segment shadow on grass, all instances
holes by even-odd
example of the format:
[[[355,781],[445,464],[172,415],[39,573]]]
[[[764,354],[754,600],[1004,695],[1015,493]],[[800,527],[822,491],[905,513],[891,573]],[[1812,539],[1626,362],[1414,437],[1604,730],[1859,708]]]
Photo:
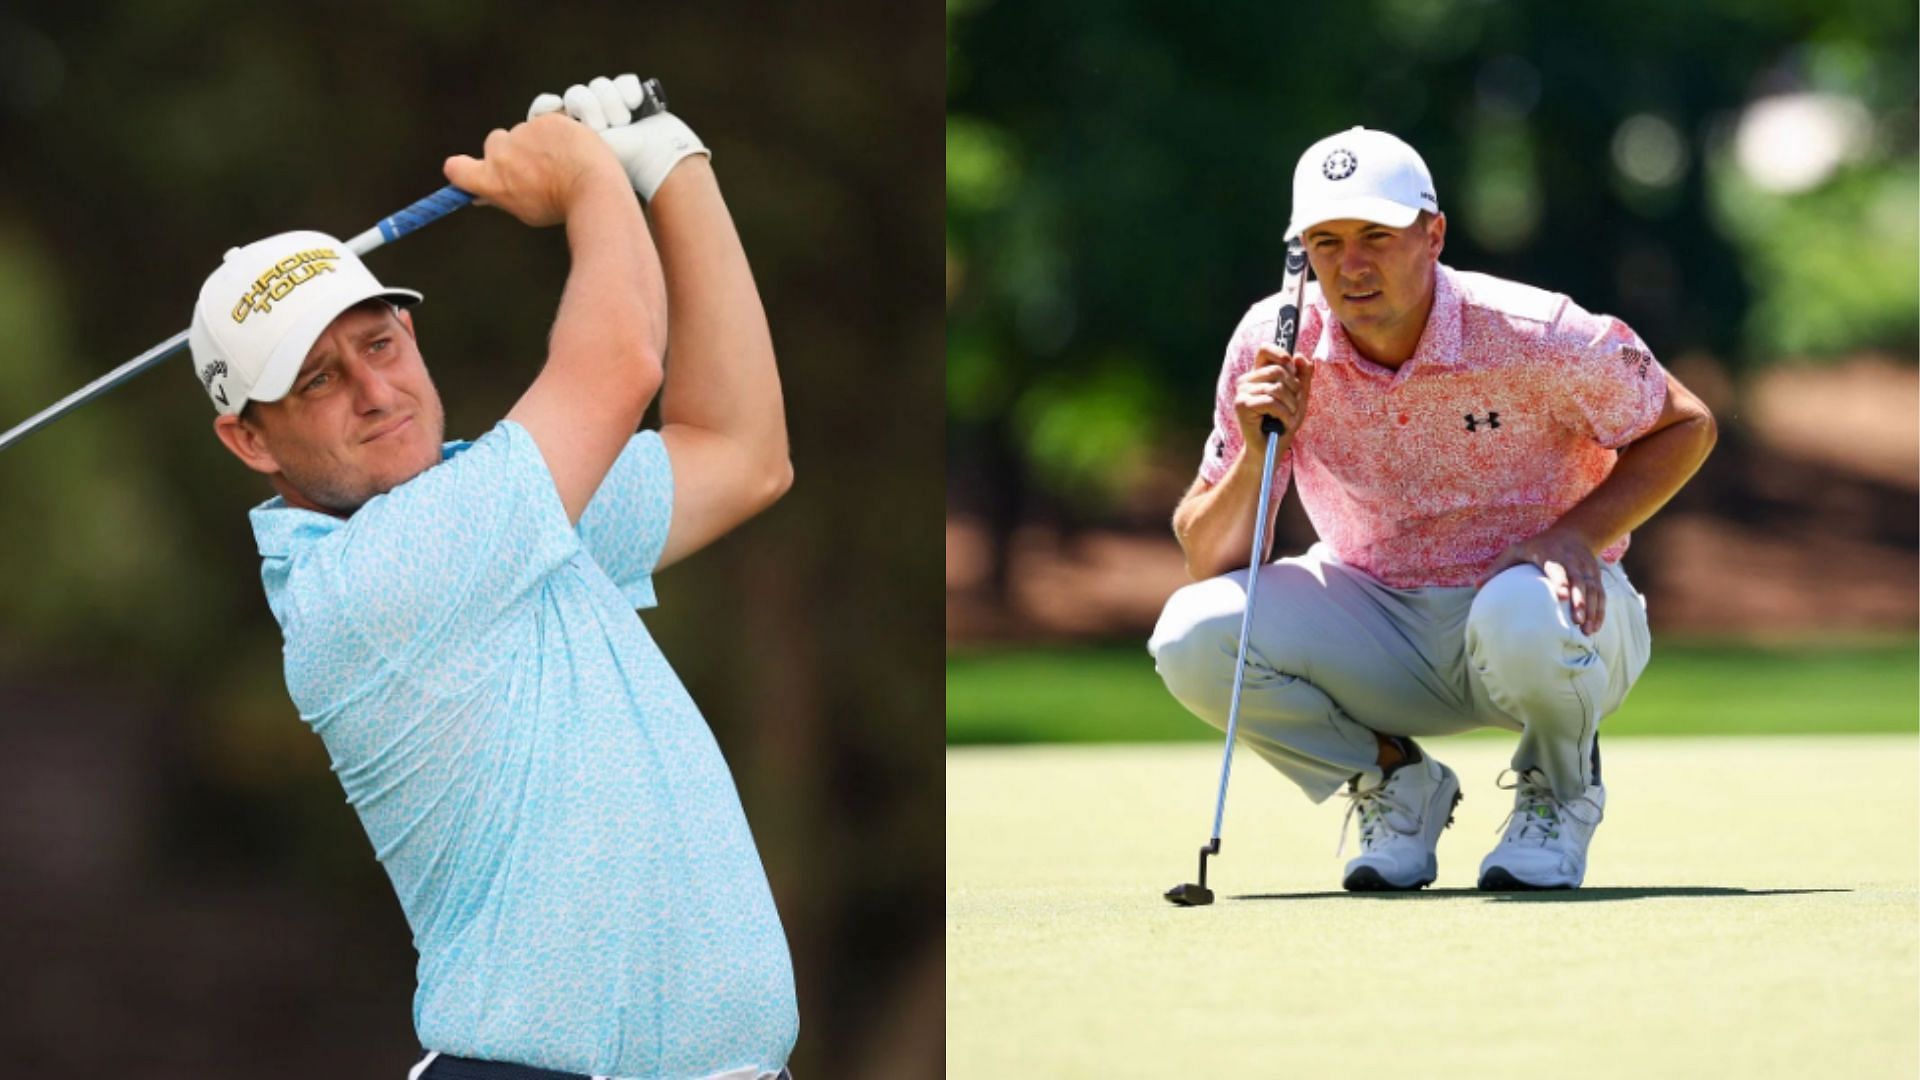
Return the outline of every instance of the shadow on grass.
[[[1431,889],[1408,892],[1320,892],[1289,894],[1255,894],[1235,896],[1229,899],[1244,901],[1279,901],[1345,898],[1384,901],[1455,900],[1468,899],[1492,902],[1580,903],[1675,898],[1728,898],[1853,892],[1844,888],[1776,889],[1748,889],[1729,887],[1693,886],[1665,887],[1611,887],[1556,890],[1496,892],[1467,888]]]

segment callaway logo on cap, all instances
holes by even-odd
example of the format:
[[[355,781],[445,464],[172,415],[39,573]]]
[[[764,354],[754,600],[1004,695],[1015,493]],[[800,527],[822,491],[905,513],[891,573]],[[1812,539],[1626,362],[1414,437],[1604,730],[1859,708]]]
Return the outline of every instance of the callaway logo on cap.
[[[417,291],[383,287],[355,254],[336,238],[308,230],[276,235],[227,252],[223,263],[203,284],[188,333],[196,375],[220,414],[238,414],[248,400],[271,402],[285,397],[313,344],[340,313],[368,299],[381,298],[406,306],[423,299]]]
[[[1430,171],[1414,148],[1390,133],[1357,127],[1316,142],[1299,159],[1293,179],[1293,216],[1286,236],[1299,236],[1307,229],[1327,221],[1350,219],[1370,221],[1401,229],[1413,223],[1422,210],[1439,212]]]

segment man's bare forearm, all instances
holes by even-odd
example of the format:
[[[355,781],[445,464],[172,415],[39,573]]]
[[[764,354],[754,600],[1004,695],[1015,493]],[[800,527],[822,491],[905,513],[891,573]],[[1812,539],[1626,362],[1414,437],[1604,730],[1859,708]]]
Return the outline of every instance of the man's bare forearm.
[[[1711,416],[1699,415],[1675,422],[1626,446],[1620,453],[1614,469],[1604,481],[1561,517],[1555,527],[1578,535],[1595,555],[1649,519],[1687,483],[1705,460],[1717,439],[1717,429]]]
[[[1187,572],[1192,580],[1201,580],[1247,567],[1253,539],[1255,506],[1258,500],[1265,457],[1263,449],[1258,455],[1244,451],[1220,483],[1204,490],[1197,483],[1175,511],[1173,528],[1185,556]],[[1267,546],[1270,553],[1273,543],[1269,527]],[[1273,516],[1273,507],[1269,507],[1269,526]]]
[[[662,353],[667,334],[664,285],[655,248],[625,172],[603,142],[569,119],[546,116],[488,136],[484,160],[456,155],[445,164],[449,179],[534,227],[565,223],[571,265],[541,371],[507,416],[526,430],[541,451],[569,521],[577,523],[610,468],[637,427],[660,384]]]
[[[768,324],[747,259],[707,158],[690,157],[677,166],[652,200],[650,209],[668,284],[667,295],[673,330],[661,405],[662,425],[689,425],[725,438],[740,447],[742,464],[765,475],[771,487],[784,490],[790,470],[783,397]]]
[[[630,386],[639,393],[638,404],[643,410],[659,385],[658,367],[666,347],[669,313],[661,266],[645,220],[630,192],[611,182],[584,196],[565,221],[572,263],[550,339],[549,364],[589,364],[595,367],[594,383],[613,395]]]

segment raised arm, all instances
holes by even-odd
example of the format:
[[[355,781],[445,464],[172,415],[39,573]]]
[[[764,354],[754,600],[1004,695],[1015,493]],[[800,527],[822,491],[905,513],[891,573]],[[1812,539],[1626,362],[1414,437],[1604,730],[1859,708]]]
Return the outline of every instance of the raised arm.
[[[782,394],[766,317],[746,258],[702,142],[678,116],[665,111],[634,121],[630,113],[642,100],[640,80],[631,74],[570,87],[564,95],[542,94],[532,102],[530,116],[563,112],[605,137],[624,166],[636,192],[646,201],[664,266],[672,331],[661,398],[661,431],[673,477],[673,503],[667,537],[655,568],[667,566],[706,546],[778,499],[792,484]]]
[[[743,249],[707,158],[691,157],[679,164],[654,196],[650,209],[665,267],[673,332],[661,402],[661,436],[667,447],[675,478],[675,510],[660,565],[664,567],[702,548],[774,503],[792,484],[782,392],[766,317]]]
[[[659,257],[623,166],[601,139],[564,116],[544,116],[488,136],[484,158],[450,157],[444,170],[450,181],[531,226],[566,224],[572,263],[542,372],[507,416],[531,433],[551,472],[569,520],[575,523],[632,435],[661,384],[668,315]]]

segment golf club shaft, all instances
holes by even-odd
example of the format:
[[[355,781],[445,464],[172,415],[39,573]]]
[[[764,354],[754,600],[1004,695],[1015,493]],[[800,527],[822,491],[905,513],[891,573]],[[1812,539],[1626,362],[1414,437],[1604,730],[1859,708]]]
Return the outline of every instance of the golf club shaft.
[[[1247,651],[1253,617],[1259,570],[1266,557],[1266,534],[1271,513],[1269,504],[1280,438],[1286,430],[1283,421],[1267,416],[1261,426],[1266,438],[1264,466],[1256,510],[1244,609],[1237,653],[1215,816],[1209,845],[1215,854],[1219,849],[1227,788],[1236,738]],[[1308,266],[1302,242],[1295,237],[1288,241],[1280,305],[1275,320],[1275,345],[1290,355],[1296,345]],[[1204,885],[1204,855],[1200,866]]]
[[[99,397],[184,350],[188,345],[189,332],[183,330],[85,385],[32,417],[0,435],[0,451],[70,411]],[[346,246],[360,256],[473,202],[471,195],[449,185],[382,220],[374,227],[353,238]]]
[[[1216,852],[1221,834],[1226,793],[1236,735],[1248,643],[1253,615],[1259,568],[1265,551],[1266,528],[1269,515],[1267,511],[1280,438],[1277,432],[1269,430],[1266,435],[1265,463],[1259,497],[1242,623],[1239,640],[1218,795],[1211,839]]]
[[[186,349],[190,333],[183,330],[90,382],[0,435],[0,452],[67,413],[99,397]],[[392,242],[474,202],[472,195],[450,184],[418,200],[349,240],[346,245],[357,257]],[[636,120],[665,110],[666,102],[659,80],[650,79],[643,82],[643,101],[632,113]]]

